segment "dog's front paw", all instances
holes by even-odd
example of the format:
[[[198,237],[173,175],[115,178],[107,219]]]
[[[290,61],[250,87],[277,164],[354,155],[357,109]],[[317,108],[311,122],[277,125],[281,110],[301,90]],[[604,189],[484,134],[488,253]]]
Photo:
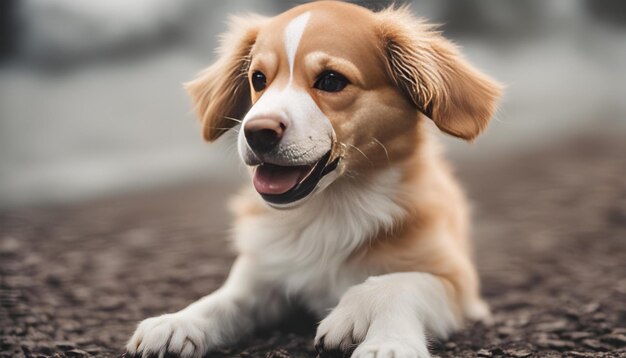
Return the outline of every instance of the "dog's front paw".
[[[374,340],[366,340],[360,345],[356,349],[352,355],[352,358],[429,358],[430,355],[426,347],[422,345],[404,341],[391,339],[378,339]]]
[[[333,310],[319,325],[315,340],[315,347],[321,357],[349,356],[361,358],[371,358],[430,357],[427,347],[423,324],[415,314],[407,314],[407,307],[411,307],[411,302],[407,302],[404,296],[388,295],[385,287],[381,287],[381,281],[377,279],[370,279],[365,282],[351,288],[344,294],[339,303]]]
[[[142,321],[127,344],[126,348],[127,352],[126,356],[133,357],[159,357],[172,356],[186,358],[199,358],[205,355],[214,345],[209,339],[207,332],[207,320],[204,318],[195,318],[178,313],[174,313],[151,318]]]
[[[322,321],[318,327],[315,339],[315,348],[321,357],[348,356],[360,342],[362,342],[368,330],[369,323],[365,314],[358,309],[361,307],[346,305],[339,305]]]

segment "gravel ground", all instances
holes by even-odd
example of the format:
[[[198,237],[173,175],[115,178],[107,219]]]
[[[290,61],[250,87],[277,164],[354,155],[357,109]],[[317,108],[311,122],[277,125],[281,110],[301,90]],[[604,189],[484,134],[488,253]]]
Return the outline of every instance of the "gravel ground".
[[[494,326],[472,325],[445,342],[433,343],[433,352],[440,357],[607,357],[626,356],[626,142],[617,135],[589,135],[535,150],[511,158],[458,163],[459,173],[475,205],[475,235],[477,263],[483,279],[483,291],[495,314]],[[0,357],[49,357],[118,356],[138,320],[177,309],[220,286],[234,258],[226,242],[228,217],[222,210],[224,200],[235,187],[232,183],[203,183],[147,193],[124,196],[67,207],[24,209],[0,213]],[[312,345],[315,322],[304,314],[291,317],[283,326],[258,332],[236,347],[219,351],[211,357],[314,357]]]

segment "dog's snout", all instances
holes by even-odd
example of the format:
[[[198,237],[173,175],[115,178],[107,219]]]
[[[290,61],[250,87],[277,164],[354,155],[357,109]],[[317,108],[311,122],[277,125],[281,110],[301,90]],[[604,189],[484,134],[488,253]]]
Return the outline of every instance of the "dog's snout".
[[[244,126],[244,133],[249,146],[254,151],[258,153],[264,153],[268,152],[277,146],[281,139],[286,128],[285,123],[277,119],[271,118],[259,118],[248,121]]]

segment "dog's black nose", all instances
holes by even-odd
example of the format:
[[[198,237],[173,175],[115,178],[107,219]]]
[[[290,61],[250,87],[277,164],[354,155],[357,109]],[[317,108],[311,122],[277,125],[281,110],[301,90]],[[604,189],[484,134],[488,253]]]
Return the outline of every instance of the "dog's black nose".
[[[285,124],[278,119],[268,118],[257,118],[248,121],[244,126],[244,133],[249,146],[254,152],[261,153],[267,153],[277,146],[281,139],[286,128]]]

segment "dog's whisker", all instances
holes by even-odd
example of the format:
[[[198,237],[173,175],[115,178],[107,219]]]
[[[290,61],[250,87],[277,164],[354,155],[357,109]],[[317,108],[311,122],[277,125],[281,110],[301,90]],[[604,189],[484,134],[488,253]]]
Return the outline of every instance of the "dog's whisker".
[[[345,143],[341,143],[343,144],[350,147],[355,149],[357,151],[367,160],[373,165],[374,165],[373,161],[360,149],[358,147],[351,144]]]
[[[383,149],[385,153],[387,160],[388,164],[391,164],[389,154],[387,149],[377,138],[373,137],[373,141],[379,144]]]
[[[227,116],[223,116],[223,118],[230,120],[231,120],[238,123],[242,123],[242,120],[235,118]]]
[[[232,130],[236,132],[237,133],[239,133],[239,130],[233,127],[211,127],[212,129],[223,130]]]

